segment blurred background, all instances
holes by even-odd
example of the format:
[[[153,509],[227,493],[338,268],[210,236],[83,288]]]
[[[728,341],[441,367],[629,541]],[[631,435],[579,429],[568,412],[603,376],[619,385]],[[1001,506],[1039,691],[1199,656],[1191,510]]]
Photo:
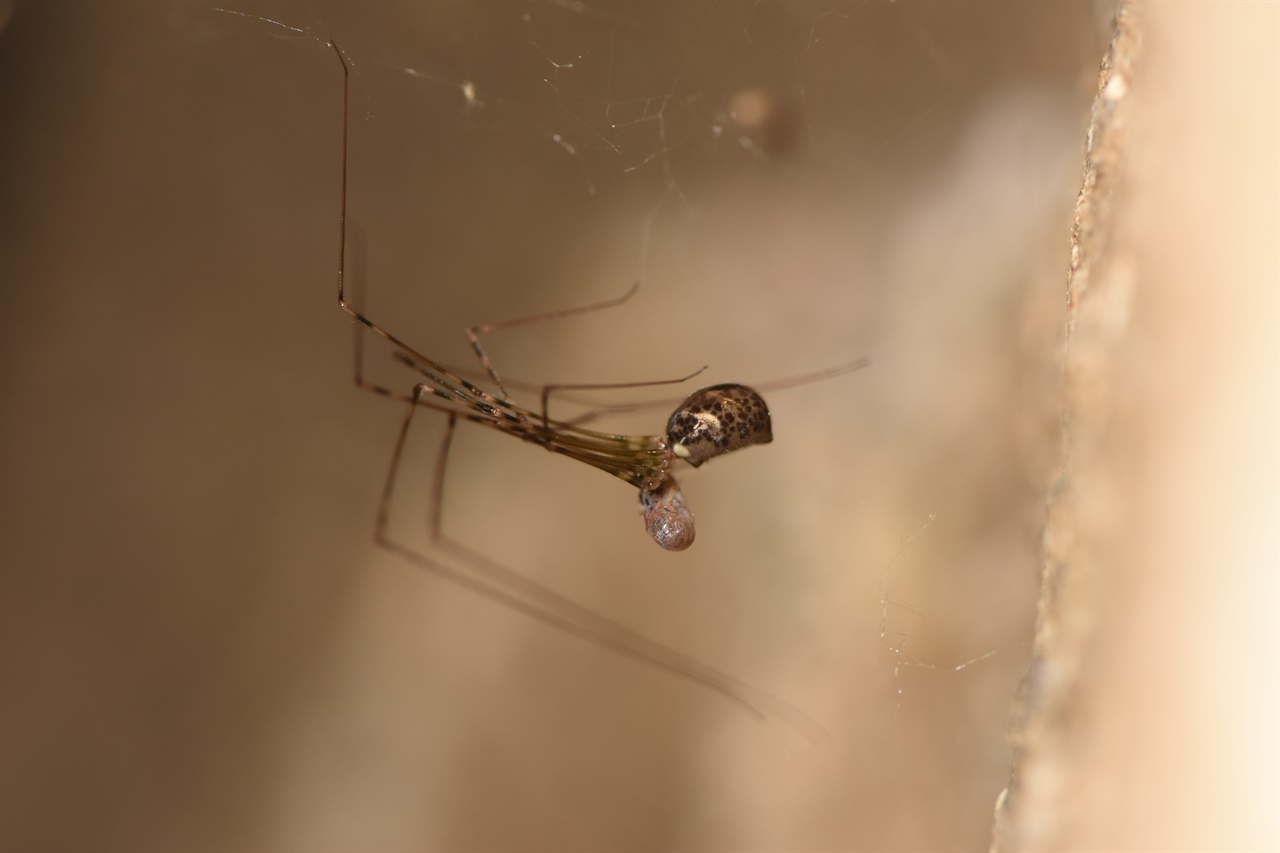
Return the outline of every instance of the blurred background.
[[[0,840],[7,849],[985,849],[995,799],[1009,778],[1008,710],[1031,650],[1043,499],[1055,465],[1060,328],[1071,216],[1109,3],[402,4],[228,3],[210,4],[6,4],[0,39],[0,243],[6,295],[0,334],[0,757]],[[488,559],[793,706],[827,732],[812,742],[775,717],[760,721],[707,688],[556,631],[375,547],[374,512],[403,409],[352,387],[350,325],[334,303],[343,82],[330,37],[351,60],[350,218],[364,237],[351,282],[374,320],[445,364],[469,364],[463,327],[607,299],[643,283],[625,307],[489,336],[485,345],[501,373],[531,382],[638,382],[709,369],[690,384],[761,383],[872,356],[869,370],[769,394],[776,441],[681,476],[700,529],[689,552],[665,554],[644,536],[633,490],[606,475],[487,430],[461,427],[449,465],[445,530]],[[391,527],[396,539],[430,554],[422,511],[442,423],[427,412],[416,422]],[[611,432],[660,432],[668,412],[657,407],[605,423]],[[413,386],[384,349],[369,347],[370,374],[394,388]],[[609,400],[662,399],[626,390]]]

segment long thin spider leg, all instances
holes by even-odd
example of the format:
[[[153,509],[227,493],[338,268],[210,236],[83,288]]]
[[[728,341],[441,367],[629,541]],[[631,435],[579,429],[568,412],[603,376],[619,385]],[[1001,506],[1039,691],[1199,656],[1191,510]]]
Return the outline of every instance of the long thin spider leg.
[[[827,380],[865,368],[871,364],[871,358],[864,356],[851,362],[831,368],[779,379],[764,383],[753,384],[753,388],[761,394]],[[618,405],[603,405],[582,414],[562,421],[567,425],[580,427],[604,417],[653,409],[670,409],[681,402],[681,398],[667,398],[658,400]]]
[[[676,397],[635,403],[610,404],[596,397],[581,394],[564,393],[570,386],[556,384],[557,398],[592,409],[565,422],[574,425],[580,425],[613,414],[622,414],[649,409],[669,409],[680,401]],[[762,394],[806,384],[823,381],[869,366],[871,362],[870,358],[863,356],[851,362],[823,370],[810,372],[763,383],[752,383],[752,387]],[[540,394],[545,385],[506,376],[503,381],[507,388],[533,394]],[[483,380],[485,374],[481,370],[444,364],[444,369],[455,375],[472,380]]]
[[[473,326],[466,329],[465,333],[475,353],[499,392],[499,396],[505,400],[509,400],[509,395],[479,340],[481,334],[588,313],[621,305],[632,297],[639,289],[641,282],[637,281],[622,296],[583,306],[557,310],[510,320]]]
[[[357,388],[381,395],[404,401],[410,400],[408,396],[368,381],[364,377],[364,347],[367,330],[363,325],[352,324],[354,381]],[[353,265],[356,269],[361,280],[366,279],[365,244],[363,229],[353,226],[352,247]]]
[[[415,396],[366,381],[357,382],[357,387],[386,398],[441,412],[492,428],[510,431],[506,421],[498,417],[471,411],[462,411],[458,409],[430,399],[422,399],[423,395]],[[453,397],[424,383],[423,386],[427,393],[453,403],[457,402]],[[520,437],[530,441],[535,440],[521,434]]]
[[[441,405],[418,399],[419,395],[412,395],[371,382],[365,379],[363,375],[363,367],[364,361],[363,354],[366,329],[359,325],[352,325],[353,339],[354,382],[357,389],[367,391],[386,398],[416,405],[424,405],[430,408],[453,412]]]
[[[788,703],[679,652],[662,645],[491,560],[449,538],[443,533],[442,516],[447,464],[458,415],[449,415],[441,442],[429,494],[428,525],[433,546],[469,567],[476,577],[462,573],[408,547],[389,541],[385,532],[396,472],[416,405],[409,408],[397,440],[379,514],[379,543],[429,570],[458,582],[467,588],[569,634],[684,679],[729,698],[757,718],[775,717],[814,743],[828,734],[819,724]],[[426,386],[418,385],[413,396],[417,397]]]
[[[541,394],[544,385],[529,381],[504,377],[503,386],[510,390],[516,390],[525,392],[532,396]],[[442,367],[451,374],[473,381],[484,381],[487,375],[483,369],[464,367],[441,363]],[[601,407],[605,405],[602,401],[585,395],[579,395],[571,393],[559,393],[560,398],[582,406]],[[407,363],[416,369],[416,365],[402,357],[401,361]]]
[[[707,369],[707,365],[686,376],[674,379],[624,383],[562,384],[548,384],[543,386],[540,397],[541,403],[541,415],[543,426],[547,427],[549,421],[548,412],[549,396],[553,391],[576,390],[613,390],[626,388],[649,387],[676,384],[681,384],[699,375]]]
[[[509,404],[506,399],[494,397],[473,384],[457,376],[416,350],[369,319],[347,299],[345,290],[347,215],[348,149],[350,85],[350,69],[346,58],[336,43],[331,40],[327,43],[334,51],[340,63],[343,73],[343,112],[341,136],[342,143],[339,225],[339,252],[337,276],[337,290],[338,304],[341,309],[365,328],[373,332],[447,381],[465,389],[467,393],[484,401],[494,407],[508,408]]]
[[[401,391],[391,389],[365,379],[363,370],[364,366],[364,346],[367,330],[363,325],[352,325],[353,339],[354,381],[357,388],[388,398],[449,412],[454,411],[437,403],[420,399],[421,395],[408,395]],[[432,394],[439,393],[432,389]],[[438,395],[451,399],[446,395]],[[402,355],[397,349],[397,355]]]
[[[357,388],[386,397],[406,402],[412,402],[412,398],[402,392],[393,390],[369,381],[365,379],[363,374],[364,358],[364,340],[366,336],[366,330],[363,326],[353,325],[354,382]]]
[[[549,429],[553,422],[548,415],[550,393],[556,392],[582,390],[615,390],[628,388],[647,387],[684,383],[699,375],[707,369],[705,365],[697,370],[683,377],[673,379],[622,383],[589,383],[583,384],[555,383],[539,386],[529,383],[507,381],[513,387],[520,387],[524,390],[537,391],[540,396],[540,420],[544,429]],[[436,378],[430,368],[416,363],[412,357],[397,351],[393,355],[400,362],[430,378]],[[652,404],[645,403],[618,407],[601,407],[598,411],[588,414],[600,416],[618,411],[627,411],[633,408],[650,408]],[[576,399],[570,395],[562,395],[574,402],[584,405],[598,405],[597,401],[580,397]],[[572,426],[580,425],[581,417],[564,422]],[[464,369],[460,370],[455,368],[451,372],[458,374],[470,372]]]
[[[755,390],[761,393],[776,391],[823,381],[857,371],[870,366],[871,358],[867,356],[861,356],[853,361],[845,364],[821,370],[778,379],[754,385]]]

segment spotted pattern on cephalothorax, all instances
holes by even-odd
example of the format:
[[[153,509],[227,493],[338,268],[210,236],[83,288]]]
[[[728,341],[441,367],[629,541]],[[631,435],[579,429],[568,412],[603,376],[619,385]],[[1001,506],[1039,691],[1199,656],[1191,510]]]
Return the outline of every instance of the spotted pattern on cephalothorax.
[[[766,403],[758,393],[747,386],[736,384],[722,384],[703,389],[694,393],[681,404],[668,420],[667,433],[672,452],[696,468],[708,459],[743,447],[772,442],[771,419]]]

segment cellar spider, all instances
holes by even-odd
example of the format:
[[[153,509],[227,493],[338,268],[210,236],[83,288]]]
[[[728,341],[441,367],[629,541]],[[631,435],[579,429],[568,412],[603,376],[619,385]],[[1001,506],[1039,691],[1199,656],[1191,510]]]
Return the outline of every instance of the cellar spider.
[[[608,472],[638,489],[647,534],[664,549],[676,551],[690,547],[695,537],[694,518],[670,469],[680,460],[695,468],[712,458],[746,447],[772,442],[771,416],[760,392],[743,384],[729,383],[702,388],[685,398],[670,416],[663,436],[623,436],[585,429],[581,424],[612,410],[600,409],[570,422],[548,417],[549,394],[555,390],[599,390],[684,383],[703,371],[672,380],[618,384],[543,385],[540,414],[514,403],[478,339],[481,333],[613,307],[629,299],[639,287],[638,282],[617,299],[504,322],[469,327],[465,331],[472,348],[498,392],[494,396],[432,360],[366,317],[345,296],[347,162],[350,70],[345,56],[334,41],[328,41],[343,69],[342,165],[337,292],[339,307],[353,319],[394,346],[397,358],[424,377],[409,395],[364,381],[361,337],[356,342],[355,382],[361,388],[411,404],[397,443],[378,516],[378,540],[384,542],[387,510],[405,437],[415,411],[422,406],[448,414],[442,459],[446,456],[458,418],[498,430]],[[782,381],[776,388],[832,377],[865,367],[869,360],[861,358],[847,365]],[[439,500],[433,506],[433,530],[438,531]]]
[[[582,425],[606,414],[646,407],[654,404],[599,408],[572,420],[556,420],[547,415],[551,392],[676,384],[702,372],[678,379],[620,385],[542,385],[538,413],[514,403],[479,341],[481,333],[613,307],[633,296],[639,284],[612,300],[511,321],[470,327],[465,334],[497,394],[488,392],[421,353],[364,315],[346,295],[347,189],[350,65],[334,41],[317,39],[334,51],[343,71],[342,155],[337,292],[339,307],[357,323],[354,366],[357,387],[407,404],[379,501],[374,537],[379,546],[463,587],[560,630],[704,686],[732,700],[756,717],[774,716],[813,740],[824,730],[802,712],[779,699],[622,626],[447,538],[441,531],[441,509],[447,459],[457,423],[461,419],[502,432],[608,472],[637,488],[647,533],[665,550],[683,550],[694,542],[694,519],[671,471],[679,461],[696,468],[713,457],[772,440],[770,413],[759,391],[740,384],[720,384],[701,389],[686,397],[669,417],[665,436],[623,436],[589,430]],[[433,549],[468,565],[469,573],[395,541],[388,534],[390,510],[407,435],[415,413],[424,407],[448,415],[431,486],[428,522]],[[363,333],[372,332],[393,346],[396,358],[421,376],[409,394],[370,382],[363,377]],[[849,364],[760,386],[769,391],[834,377],[866,366],[870,361],[861,358]],[[316,39],[311,33],[267,19],[260,20]]]

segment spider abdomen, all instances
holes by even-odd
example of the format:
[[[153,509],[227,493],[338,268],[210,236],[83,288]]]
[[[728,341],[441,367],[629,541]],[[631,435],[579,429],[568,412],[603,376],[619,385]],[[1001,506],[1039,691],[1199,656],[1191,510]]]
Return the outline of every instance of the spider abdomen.
[[[641,490],[640,499],[647,532],[664,549],[673,551],[684,550],[692,544],[695,536],[694,517],[673,477],[668,476],[657,488]]]

